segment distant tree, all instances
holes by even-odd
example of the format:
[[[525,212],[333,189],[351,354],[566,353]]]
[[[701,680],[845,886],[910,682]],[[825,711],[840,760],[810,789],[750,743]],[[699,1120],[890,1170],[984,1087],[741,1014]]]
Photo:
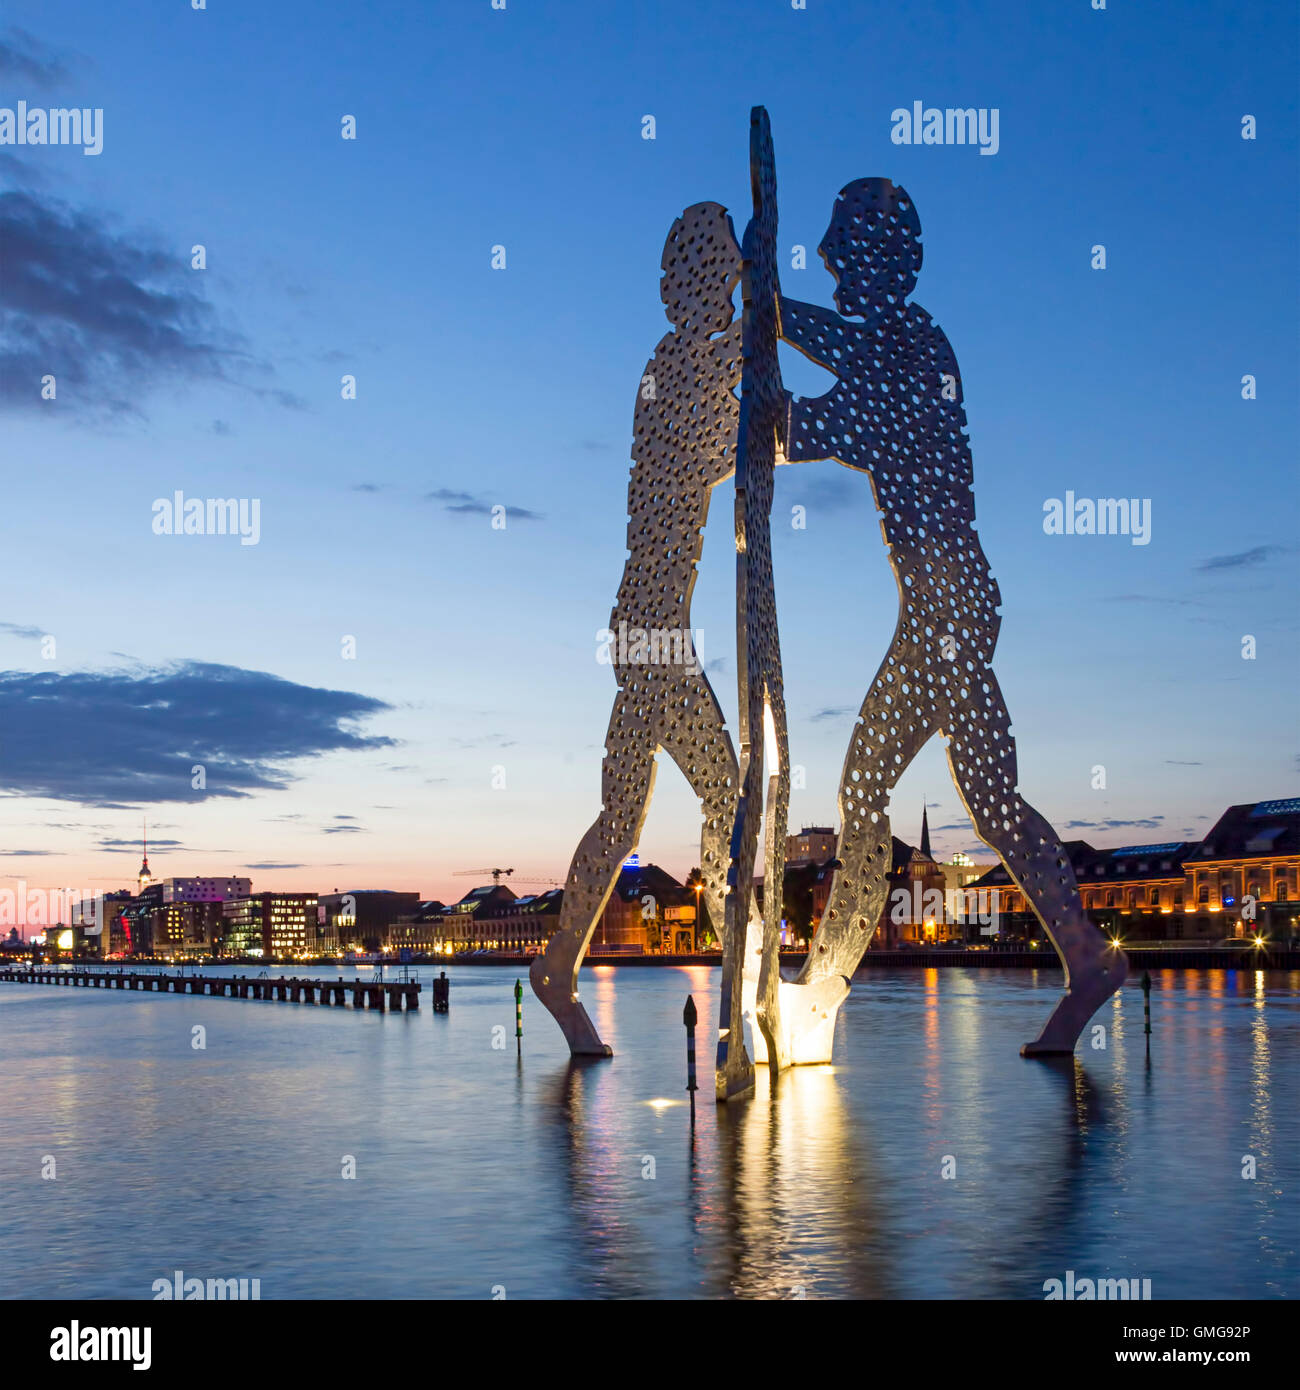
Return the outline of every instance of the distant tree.
[[[711,920],[703,892],[695,894],[698,912],[696,936],[697,946],[702,948],[716,943],[719,939],[717,930]],[[699,867],[694,867],[688,875],[685,884],[686,890],[694,894],[696,887],[703,885],[702,873]]]
[[[818,867],[814,863],[786,868],[783,886],[783,914],[792,936],[806,943],[812,932],[813,889]]]

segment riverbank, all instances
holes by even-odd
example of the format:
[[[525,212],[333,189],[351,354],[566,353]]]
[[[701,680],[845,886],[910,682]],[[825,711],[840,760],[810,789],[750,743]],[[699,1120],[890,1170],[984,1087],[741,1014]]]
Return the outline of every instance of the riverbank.
[[[1300,948],[1290,947],[1133,947],[1125,949],[1132,971],[1177,969],[1282,970],[1300,969]],[[1060,961],[1052,949],[976,950],[934,948],[918,950],[868,950],[858,969],[917,968],[1016,968],[1060,970]],[[159,960],[44,962],[45,967],[102,970],[249,968],[376,969],[380,958],[340,960],[328,957],[315,960],[232,959],[176,962]],[[384,967],[395,972],[409,965],[420,968],[477,965],[528,969],[533,956],[500,952],[477,952],[449,956],[416,954],[410,961],[397,962],[390,957],[381,958]],[[588,955],[582,968],[625,967],[633,968],[721,966],[719,951],[686,954]],[[807,959],[806,951],[781,951],[781,966],[799,970]]]

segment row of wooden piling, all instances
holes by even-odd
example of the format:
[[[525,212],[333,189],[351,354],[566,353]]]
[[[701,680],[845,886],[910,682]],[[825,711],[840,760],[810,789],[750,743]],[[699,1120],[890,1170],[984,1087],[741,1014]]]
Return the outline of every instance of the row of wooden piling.
[[[352,1007],[395,1012],[418,1010],[421,985],[416,981],[328,981],[290,977],[207,976],[200,974],[168,975],[154,972],[70,971],[35,967],[8,967],[0,970],[0,981],[80,987],[128,989],[315,1004],[346,1007],[350,994]]]

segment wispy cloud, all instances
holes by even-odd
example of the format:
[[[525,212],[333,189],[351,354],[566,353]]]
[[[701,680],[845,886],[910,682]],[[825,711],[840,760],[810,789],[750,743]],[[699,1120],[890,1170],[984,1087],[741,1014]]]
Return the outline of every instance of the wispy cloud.
[[[142,846],[141,838],[102,837],[98,842],[98,848],[104,852],[129,853],[140,853]],[[156,839],[150,838],[149,843],[150,850],[174,850],[186,848],[181,841],[168,839]]]
[[[1203,601],[1189,599],[1131,593],[1119,595],[1107,596],[1103,601],[1113,603],[1146,603],[1169,606],[1206,606]]]
[[[54,50],[20,28],[11,27],[0,38],[0,79],[26,83],[45,89],[56,87],[68,80],[69,70],[65,60]]]
[[[1089,821],[1077,820],[1067,822],[1064,829],[1112,830],[1117,829],[1159,829],[1164,816],[1155,816],[1144,819],[1127,820],[1121,819],[1106,819],[1099,821]]]
[[[544,514],[520,507],[487,501],[476,495],[461,490],[440,488],[425,494],[425,500],[441,503],[445,512],[460,515],[492,515],[494,506],[503,505],[507,519],[544,521]]]
[[[1282,547],[1274,545],[1262,545],[1240,552],[1210,558],[1197,567],[1201,571],[1217,571],[1221,570],[1253,567],[1263,564],[1270,556],[1281,552]]]

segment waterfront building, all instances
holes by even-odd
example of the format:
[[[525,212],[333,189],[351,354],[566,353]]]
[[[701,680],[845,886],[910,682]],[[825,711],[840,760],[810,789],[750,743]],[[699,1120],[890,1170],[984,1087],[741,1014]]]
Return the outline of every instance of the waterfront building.
[[[1075,872],[1086,913],[1105,932],[1122,940],[1216,941],[1262,937],[1272,940],[1291,939],[1300,931],[1300,797],[1229,806],[1203,840],[1098,848],[1081,839],[1063,845]],[[1040,931],[1022,895],[999,864],[972,885],[996,891],[1004,934],[1032,938]]]
[[[440,914],[444,905],[440,903],[422,903],[418,891],[372,890],[350,890],[342,893],[337,889],[330,893],[320,895],[317,928],[313,941],[322,954],[355,951],[375,954],[390,944],[390,931],[396,922],[422,914],[432,918],[434,908]]]
[[[94,959],[106,959],[114,953],[113,938],[113,916],[133,900],[129,889],[101,894],[98,898],[84,899],[71,906],[70,925],[74,934],[74,953]],[[101,929],[97,932],[93,929],[97,926]]]
[[[189,900],[163,903],[151,910],[151,935],[153,954],[173,959],[188,957],[205,957],[216,953],[223,934],[224,923],[223,902],[219,900]]]
[[[886,899],[871,945],[871,949],[891,949],[953,943],[966,940],[966,924],[951,919],[944,909],[946,881],[941,866],[935,862],[929,850],[928,828],[923,814],[922,846],[913,847],[896,836],[892,836],[892,852]]]
[[[956,852],[950,861],[939,861],[939,867],[943,874],[946,893],[953,894],[959,892],[987,873],[992,866],[989,862],[977,862],[963,852]]]
[[[441,911],[436,922],[430,922],[429,938],[433,949],[446,954],[478,949],[497,949],[491,944],[497,940],[495,923],[517,899],[512,890],[499,882],[473,888],[460,900]],[[390,940],[398,939],[390,933]]]
[[[696,894],[656,865],[640,863],[634,855],[622,868],[596,926],[591,945],[592,954],[623,954],[660,953],[678,950],[693,951],[695,946]]]
[[[564,890],[556,887],[539,894],[521,896],[503,907],[493,917],[483,919],[483,929],[491,948],[522,954],[538,954],[557,928]]]
[[[798,835],[791,834],[787,836],[786,857],[785,863],[789,866],[819,864],[835,856],[837,849],[838,838],[834,828],[812,826],[802,828]]]
[[[109,933],[111,954],[115,956],[148,956],[153,951],[153,911],[156,904],[149,900],[128,895],[125,901],[114,903],[111,912],[106,909],[106,929]]]
[[[979,922],[951,909],[960,904],[949,891],[954,887],[963,888],[981,874],[983,868],[970,862],[943,866],[932,858],[927,815],[923,807],[920,845],[915,847],[896,836],[891,836],[891,859],[884,905],[869,947],[878,950],[960,943],[978,939]],[[831,858],[813,868],[811,876],[811,925],[814,932],[826,911],[837,861]],[[807,872],[802,865],[787,871],[787,880]]]
[[[225,901],[221,906],[223,918],[219,954],[226,956],[260,955],[268,957],[284,958],[305,955],[313,951],[316,937],[318,899],[315,893],[285,893],[266,892]]]
[[[221,902],[231,899],[250,896],[251,892],[251,879],[239,877],[173,877],[162,880],[162,903],[201,902]]]

